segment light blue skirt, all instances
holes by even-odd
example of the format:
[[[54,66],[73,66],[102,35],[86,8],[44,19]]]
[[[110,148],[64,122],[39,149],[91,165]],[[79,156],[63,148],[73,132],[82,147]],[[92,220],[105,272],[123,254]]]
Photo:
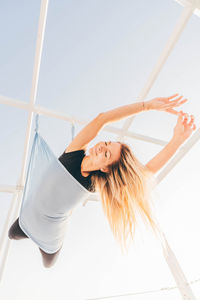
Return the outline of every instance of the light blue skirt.
[[[19,217],[19,224],[21,228],[29,238],[33,240],[44,252],[51,254],[56,252],[62,247],[66,230],[68,219],[73,209],[87,199],[93,193],[89,191],[83,186],[71,175],[54,154],[48,145],[36,130],[31,151],[26,180]]]

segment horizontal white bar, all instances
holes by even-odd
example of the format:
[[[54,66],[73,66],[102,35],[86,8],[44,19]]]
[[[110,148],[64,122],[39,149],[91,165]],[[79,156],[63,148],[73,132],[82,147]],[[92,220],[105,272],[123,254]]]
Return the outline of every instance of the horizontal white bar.
[[[24,188],[24,186],[20,186],[18,185],[14,186],[10,185],[0,185],[0,192],[9,193],[13,193],[17,191],[25,189]]]
[[[11,98],[1,95],[0,96],[0,103],[3,104],[10,106],[11,106],[23,109],[28,110],[29,104],[23,101],[18,100]]]
[[[181,5],[185,7],[185,6],[192,5],[192,3],[195,7],[195,9],[193,13],[199,17],[200,17],[200,0],[174,0],[177,2]]]
[[[39,105],[35,105],[31,107],[28,103],[10,98],[0,95],[0,103],[11,106],[23,109],[28,111],[32,110],[34,112],[39,114],[44,115],[71,122],[72,123],[76,123],[82,125],[86,124],[90,121],[86,120],[81,120],[58,111],[48,109]],[[167,142],[162,140],[147,136],[131,132],[132,131],[127,131],[126,133],[125,131],[125,136],[139,140],[140,140],[163,146],[167,144]],[[118,134],[122,134],[124,133],[124,129],[120,129],[113,126],[107,125],[102,130],[113,133]]]

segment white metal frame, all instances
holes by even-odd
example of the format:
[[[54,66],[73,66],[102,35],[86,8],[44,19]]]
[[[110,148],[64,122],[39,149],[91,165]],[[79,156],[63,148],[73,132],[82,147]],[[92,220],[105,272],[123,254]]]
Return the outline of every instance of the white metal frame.
[[[41,0],[41,5],[37,40],[31,91],[30,102],[28,103],[3,96],[0,96],[0,103],[29,111],[28,112],[28,120],[26,132],[22,165],[20,176],[16,186],[4,185],[0,185],[0,192],[9,193],[13,194],[11,205],[9,209],[7,218],[3,229],[3,233],[0,239],[0,251],[1,255],[0,274],[0,280],[2,279],[3,273],[7,258],[10,244],[12,241],[8,239],[7,235],[8,229],[12,222],[11,221],[16,219],[21,203],[25,181],[25,172],[27,161],[28,149],[29,149],[33,115],[35,113],[52,117],[68,121],[73,123],[86,124],[88,120],[81,120],[58,111],[53,111],[35,104],[39,73],[41,58],[47,14],[48,4],[48,0]],[[199,10],[200,6],[200,0],[175,0],[184,6],[183,11],[176,25],[174,30],[167,43],[145,85],[138,98],[138,102],[146,97],[168,57],[175,45],[189,19],[194,12],[200,16]],[[184,300],[194,300],[195,298],[188,282],[179,265],[177,260],[168,243],[162,230],[160,228],[160,232],[162,237],[162,244],[164,256]],[[124,136],[128,136],[132,138],[161,145],[167,145],[166,141],[161,140],[128,131],[134,118],[134,117],[127,119],[122,129],[111,126],[105,126],[103,130],[117,134],[119,139],[123,139]],[[198,129],[188,141],[178,150],[176,154],[162,171],[157,178],[158,183],[166,176],[193,146],[200,138],[200,129]],[[90,200],[96,200],[91,197]]]

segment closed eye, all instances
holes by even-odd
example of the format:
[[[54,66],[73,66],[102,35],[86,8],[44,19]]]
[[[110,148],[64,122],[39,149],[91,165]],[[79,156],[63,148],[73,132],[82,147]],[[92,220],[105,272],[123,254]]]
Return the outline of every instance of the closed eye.
[[[107,152],[109,151],[106,151],[105,154],[106,158],[107,156]],[[111,158],[111,152],[109,150],[110,156]],[[105,142],[106,147],[107,146],[107,142]],[[111,143],[110,141],[109,144]]]
[[[107,150],[105,153],[105,157],[107,157]],[[107,146],[107,142],[105,142],[106,147]]]

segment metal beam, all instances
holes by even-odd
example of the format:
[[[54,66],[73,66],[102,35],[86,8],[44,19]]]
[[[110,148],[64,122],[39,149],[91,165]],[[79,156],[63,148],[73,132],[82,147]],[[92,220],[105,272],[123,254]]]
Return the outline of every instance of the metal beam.
[[[27,161],[28,150],[30,142],[33,114],[33,108],[35,104],[37,89],[39,75],[39,71],[41,59],[42,49],[44,37],[44,33],[46,21],[48,4],[48,0],[42,0],[41,3],[40,10],[39,25],[36,46],[36,51],[34,65],[31,91],[30,100],[28,107],[29,109],[28,116],[28,120],[25,140],[23,158],[21,172],[19,180],[17,185],[23,186],[25,182],[25,169]],[[7,244],[6,250],[3,253],[2,258],[2,262],[0,266],[0,281],[2,278],[4,269],[8,251],[9,251],[9,244],[7,235],[8,229],[9,224],[10,226],[11,220],[15,219],[19,211],[21,200],[22,193],[18,191],[17,196],[14,193],[14,198],[17,197],[17,199],[12,199],[17,201],[15,209],[13,218],[11,218],[11,212],[13,211],[9,210],[7,218],[6,226],[2,234],[1,242],[0,246],[0,250],[2,253],[3,245]],[[14,205],[15,203],[10,204]]]
[[[191,5],[189,5],[184,8],[182,13],[175,27],[173,32],[168,40],[166,45],[150,75],[146,83],[140,93],[137,102],[143,101],[146,97],[149,91],[152,87],[167,59],[172,51],[174,47],[185,27],[195,8],[195,6]],[[126,132],[131,125],[133,120],[134,120],[134,117],[130,117],[132,118],[128,118],[124,125],[122,129],[124,131],[124,135]],[[121,135],[118,137],[121,138]]]
[[[2,263],[0,267],[0,278],[1,280],[8,253],[10,241],[8,239],[6,235],[11,218],[12,212],[14,209],[14,219],[18,212],[25,181],[25,168],[27,161],[28,147],[29,149],[31,131],[32,125],[33,113],[36,112],[47,114],[52,117],[56,117],[66,119],[66,116],[58,115],[55,111],[51,111],[43,108],[43,113],[41,107],[35,105],[35,101],[37,89],[41,56],[47,12],[48,0],[42,0],[41,5],[38,34],[34,67],[32,84],[31,95],[29,104],[19,101],[14,101],[2,96],[0,102],[1,103],[18,107],[28,110],[28,120],[26,134],[23,157],[22,167],[19,181],[16,187],[2,185],[0,188],[13,193],[13,198],[5,225],[4,226],[3,234],[0,241],[0,251],[2,251],[3,245],[5,245],[3,255]],[[188,20],[196,7],[193,5],[189,5],[184,10],[179,21],[176,26],[174,32],[170,38],[163,52],[156,65],[138,99],[143,100],[152,86],[165,62],[184,28]],[[191,290],[187,283],[187,281],[175,257],[166,240],[162,245],[166,260],[174,277],[180,291],[184,299],[195,299]],[[133,118],[129,118],[121,130],[115,128],[107,125],[107,131],[119,133],[119,139],[125,135],[140,139],[142,138],[146,140],[148,137],[128,132],[128,128],[130,127]],[[156,139],[149,138],[150,141],[155,143]],[[156,142],[166,143],[166,142],[157,140]],[[166,169],[163,177],[167,174]],[[70,117],[72,122],[74,119]],[[197,141],[197,137],[193,140]],[[189,145],[192,146],[192,141]],[[199,138],[199,131],[198,133],[198,140]],[[185,150],[188,151],[189,147]],[[14,207],[16,203],[16,208]]]
[[[76,123],[81,125],[85,125],[90,121],[88,120],[78,119],[78,118],[71,116],[68,115],[59,111],[51,110],[46,108],[39,105],[34,105],[31,109],[31,111],[36,113],[58,119],[67,121],[72,123]],[[148,142],[163,146],[167,144],[169,142],[158,139],[144,135],[135,133],[130,131],[127,131],[125,135],[126,136],[134,139],[141,140],[145,142]],[[3,104],[22,109],[29,111],[30,111],[30,105],[25,102],[13,99],[3,96],[0,95],[0,103]],[[119,128],[112,126],[108,125],[101,129],[101,130],[117,134],[122,134],[123,130]]]

